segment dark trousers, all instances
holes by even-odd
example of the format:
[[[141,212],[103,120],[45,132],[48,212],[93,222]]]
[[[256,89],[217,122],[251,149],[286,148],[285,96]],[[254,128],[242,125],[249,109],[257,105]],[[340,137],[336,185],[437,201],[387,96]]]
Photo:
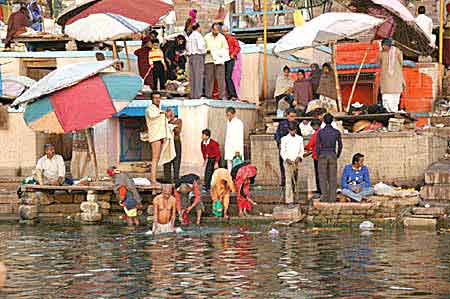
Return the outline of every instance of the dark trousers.
[[[336,202],[337,177],[337,159],[336,155],[328,154],[330,155],[321,155],[319,158],[319,170],[318,168],[319,175],[319,179],[321,190],[321,202]]]
[[[216,161],[216,159],[214,158],[208,158],[205,170],[204,178],[205,182],[205,188],[208,190],[210,190],[211,186],[211,181],[214,170],[214,165]]]
[[[178,180],[180,171],[181,160],[182,150],[181,142],[180,140],[176,140],[174,141],[176,156],[172,161],[165,164],[164,165],[164,176],[165,180],[169,182],[173,180]],[[172,167],[173,169],[173,178],[172,175]]]
[[[225,62],[225,77],[226,87],[228,95],[228,97],[233,98],[237,98],[237,95],[234,83],[232,79],[232,75],[235,64],[235,60],[233,59],[228,60],[230,61]]]
[[[313,160],[314,164],[315,177],[316,185],[316,189],[319,194],[321,194],[320,180],[319,177],[319,161],[317,160]]]
[[[156,62],[153,64],[152,75],[153,75],[152,90],[158,90],[158,82],[159,80],[160,88],[160,89],[164,89],[165,87],[166,80],[166,76],[163,64],[161,63],[163,62]]]
[[[279,156],[279,160],[280,174],[280,178],[281,180],[280,185],[285,186],[286,180],[285,169],[284,162],[280,154]],[[280,153],[280,146],[282,145],[278,145],[278,150]]]

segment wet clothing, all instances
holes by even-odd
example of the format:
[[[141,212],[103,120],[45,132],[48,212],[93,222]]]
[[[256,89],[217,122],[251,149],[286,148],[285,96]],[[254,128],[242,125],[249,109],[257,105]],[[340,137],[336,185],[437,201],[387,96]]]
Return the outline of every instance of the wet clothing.
[[[155,231],[154,229],[156,235],[159,234],[166,234],[175,232],[175,230],[171,223],[164,224],[154,223],[153,222],[153,227],[157,226],[156,227]]]
[[[230,196],[230,192],[235,192],[235,186],[232,178],[228,170],[223,168],[219,168],[214,171],[211,182],[211,197],[213,201],[221,200],[225,209],[227,209],[229,205]]]
[[[237,190],[237,200],[239,209],[245,209],[250,211],[252,207],[248,199],[250,198],[250,194],[249,190],[251,182],[254,181],[257,174],[257,170],[256,167],[250,164],[242,166],[238,165],[239,169],[237,172],[236,177],[234,182]]]
[[[143,201],[139,193],[133,180],[125,173],[119,173],[114,175],[114,183],[113,190],[116,196],[120,202],[126,202],[125,206],[129,205],[128,208],[133,208],[133,200],[137,204],[139,204]]]
[[[205,210],[203,202],[201,201],[199,184],[198,183],[200,178],[194,174],[190,174],[181,177],[176,183],[175,198],[176,200],[177,210],[179,213],[183,210],[187,209],[193,204],[196,210],[200,210],[204,211]],[[190,191],[186,193],[182,193],[180,190],[184,187],[188,187]]]

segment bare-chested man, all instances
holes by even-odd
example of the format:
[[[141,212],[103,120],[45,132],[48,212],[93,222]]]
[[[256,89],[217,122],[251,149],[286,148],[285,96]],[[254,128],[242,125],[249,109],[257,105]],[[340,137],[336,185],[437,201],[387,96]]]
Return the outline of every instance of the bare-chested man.
[[[154,235],[159,234],[167,233],[171,233],[175,231],[176,207],[176,199],[172,195],[172,185],[163,185],[162,194],[155,197],[153,202],[154,214],[153,227],[152,231]]]
[[[0,290],[4,287],[6,279],[6,271],[7,271],[5,266],[4,264],[0,262]]]

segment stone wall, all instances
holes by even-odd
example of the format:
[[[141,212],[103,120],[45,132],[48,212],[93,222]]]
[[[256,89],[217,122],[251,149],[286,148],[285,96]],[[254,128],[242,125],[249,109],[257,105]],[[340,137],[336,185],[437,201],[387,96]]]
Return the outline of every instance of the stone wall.
[[[20,199],[20,205],[18,209],[18,216],[22,221],[41,222],[59,222],[64,221],[90,223],[105,222],[118,222],[123,214],[123,209],[112,192],[91,193],[79,192],[71,193],[56,191],[55,193],[43,192],[24,192]],[[144,208],[152,202],[153,195],[149,193],[141,193],[143,200]]]
[[[338,177],[342,173],[343,167],[350,162],[354,154],[360,152],[366,156],[366,164],[369,168],[373,184],[381,181],[389,183],[406,184],[414,185],[423,179],[425,170],[432,162],[436,161],[445,154],[449,130],[427,130],[421,135],[408,131],[404,132],[345,134],[343,136],[344,150],[338,164]],[[279,185],[279,173],[278,150],[272,135],[252,135],[251,140],[251,161],[258,169],[256,183],[263,185]],[[314,172],[312,159],[308,157],[303,162],[300,169],[301,176],[300,190],[310,191],[315,189]]]
[[[22,113],[8,113],[8,129],[4,130],[0,130],[0,148],[2,148],[0,159],[0,176],[23,176],[30,175],[35,166],[38,157],[43,151],[43,146],[48,140],[47,136],[43,134],[37,133],[28,128],[24,122]]]
[[[332,226],[337,225],[358,225],[362,222],[367,220],[375,222],[393,221],[406,209],[416,206],[419,202],[419,197],[396,198],[377,196],[371,196],[371,203],[324,203],[316,200],[308,212],[308,221],[313,223],[315,225],[328,225]]]

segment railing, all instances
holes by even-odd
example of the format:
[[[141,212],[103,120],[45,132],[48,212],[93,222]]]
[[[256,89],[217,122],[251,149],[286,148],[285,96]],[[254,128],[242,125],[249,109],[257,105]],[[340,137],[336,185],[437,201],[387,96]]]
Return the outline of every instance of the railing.
[[[263,25],[264,11],[246,11],[248,12],[230,14],[230,22],[231,26],[230,31],[235,33],[253,31],[262,31],[264,24]],[[268,21],[268,30],[272,31],[277,30],[288,30],[294,28],[294,22],[293,13],[296,11],[291,9],[289,10],[280,10],[272,11],[274,10],[267,11]]]

